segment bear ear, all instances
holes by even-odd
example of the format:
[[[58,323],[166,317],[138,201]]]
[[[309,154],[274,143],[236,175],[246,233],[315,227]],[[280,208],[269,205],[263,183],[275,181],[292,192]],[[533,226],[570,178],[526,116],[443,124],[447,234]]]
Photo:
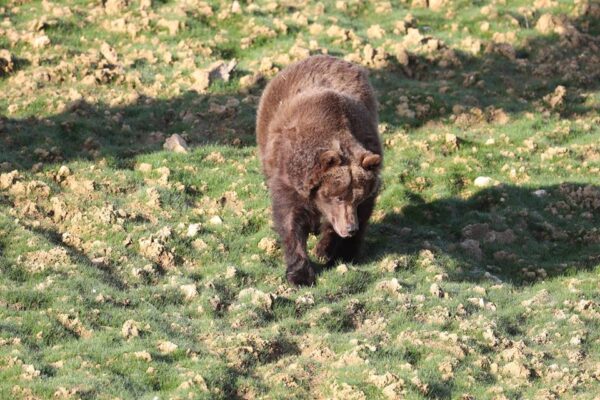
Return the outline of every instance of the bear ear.
[[[339,153],[333,150],[328,150],[320,154],[320,161],[321,165],[324,169],[328,169],[330,168],[341,164],[341,157]]]
[[[361,162],[361,166],[365,169],[370,170],[372,170],[380,166],[381,164],[382,159],[380,155],[372,153],[366,153],[363,157]]]

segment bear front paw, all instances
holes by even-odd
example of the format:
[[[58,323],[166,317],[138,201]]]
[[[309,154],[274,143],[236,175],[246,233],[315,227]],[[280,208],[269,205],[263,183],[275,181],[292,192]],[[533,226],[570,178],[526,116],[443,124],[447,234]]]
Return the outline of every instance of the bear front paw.
[[[286,274],[287,279],[290,284],[297,286],[310,286],[314,284],[316,279],[316,275],[313,266],[309,263],[305,263],[300,266],[293,268],[288,267]]]

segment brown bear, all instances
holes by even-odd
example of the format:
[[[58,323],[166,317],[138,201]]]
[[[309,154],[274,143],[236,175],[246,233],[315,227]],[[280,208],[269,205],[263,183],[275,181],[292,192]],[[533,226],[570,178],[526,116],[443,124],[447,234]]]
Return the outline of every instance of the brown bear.
[[[337,260],[352,261],[356,255],[364,236],[367,223],[373,209],[379,186],[379,173],[382,163],[382,148],[378,133],[377,103],[365,69],[332,56],[317,55],[293,64],[282,71],[267,85],[261,97],[257,118],[257,139],[263,169],[271,195],[274,224],[284,248],[288,282],[297,285],[312,285],[315,280],[315,271],[306,250],[308,233],[320,233],[321,237],[316,247],[316,255],[330,262]]]

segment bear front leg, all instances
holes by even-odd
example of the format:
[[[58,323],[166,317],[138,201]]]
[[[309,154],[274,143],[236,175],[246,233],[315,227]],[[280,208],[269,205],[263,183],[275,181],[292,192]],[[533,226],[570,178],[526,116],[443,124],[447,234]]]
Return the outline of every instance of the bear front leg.
[[[357,209],[357,212],[359,224],[359,230],[354,236],[347,238],[340,238],[335,249],[335,259],[339,259],[345,262],[350,262],[355,260],[358,254],[362,244],[370,216],[371,216],[375,203],[375,198],[371,197],[359,205]]]
[[[310,218],[307,211],[300,204],[291,192],[276,191],[273,197],[273,212],[276,228],[281,238],[284,249],[285,259],[287,268],[286,273],[287,280],[292,284],[297,285],[312,285],[315,281],[315,271],[307,253],[307,240],[310,229]]]
[[[315,253],[318,257],[323,259],[329,264],[335,261],[337,248],[342,238],[336,233],[331,224],[327,222],[322,227],[320,233],[320,238],[315,248]]]

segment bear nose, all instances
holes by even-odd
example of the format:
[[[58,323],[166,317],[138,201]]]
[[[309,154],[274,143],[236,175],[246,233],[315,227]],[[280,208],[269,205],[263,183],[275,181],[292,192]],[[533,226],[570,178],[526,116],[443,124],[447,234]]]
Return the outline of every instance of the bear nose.
[[[358,229],[358,225],[354,224],[347,226],[347,231],[349,236],[352,236],[357,233]]]

